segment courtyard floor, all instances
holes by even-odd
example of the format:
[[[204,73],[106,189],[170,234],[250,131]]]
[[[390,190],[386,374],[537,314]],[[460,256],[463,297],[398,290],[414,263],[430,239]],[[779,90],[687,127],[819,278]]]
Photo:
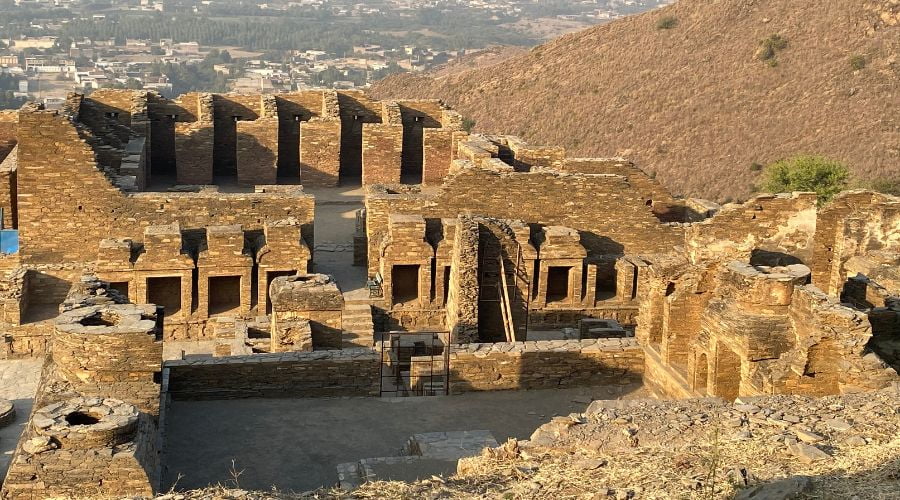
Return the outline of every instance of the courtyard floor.
[[[19,439],[26,425],[32,408],[33,400],[39,382],[43,359],[25,359],[21,360],[0,360],[0,398],[11,400],[14,404],[16,411],[16,417],[13,423],[4,427],[0,427],[0,481],[4,477]]]
[[[500,444],[510,437],[527,439],[536,428],[554,416],[584,411],[590,400],[647,397],[649,393],[637,385],[586,388],[469,393],[455,396],[404,398],[260,399],[206,401],[173,401],[168,412],[164,488],[189,489],[218,483],[233,486],[235,474],[240,488],[299,492],[337,484],[336,464],[374,457],[397,456],[408,438],[415,433],[489,429]]]

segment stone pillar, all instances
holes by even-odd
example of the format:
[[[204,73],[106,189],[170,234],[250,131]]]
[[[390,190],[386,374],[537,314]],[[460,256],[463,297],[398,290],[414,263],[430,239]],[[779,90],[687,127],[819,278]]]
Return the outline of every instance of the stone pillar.
[[[342,313],[344,306],[342,293],[331,276],[320,274],[304,274],[300,275],[278,277],[272,281],[269,292],[272,303],[272,324],[273,346],[275,336],[286,337],[292,329],[298,328],[297,324],[291,322],[300,319],[308,320],[314,349],[340,349],[342,345]]]

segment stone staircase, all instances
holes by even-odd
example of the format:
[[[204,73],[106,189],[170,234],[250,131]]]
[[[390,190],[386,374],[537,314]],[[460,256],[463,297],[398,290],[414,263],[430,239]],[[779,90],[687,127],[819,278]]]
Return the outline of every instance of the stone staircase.
[[[399,456],[368,458],[357,461],[338,464],[336,468],[338,475],[340,488],[349,491],[366,482],[379,481],[406,481],[410,482],[433,476],[445,476],[455,473],[459,459],[480,454],[484,447],[497,447],[498,443],[488,430],[474,430],[472,431],[459,431],[424,433],[411,436]]]
[[[342,348],[363,347],[372,347],[374,344],[374,329],[371,306],[366,303],[346,303],[342,313]]]

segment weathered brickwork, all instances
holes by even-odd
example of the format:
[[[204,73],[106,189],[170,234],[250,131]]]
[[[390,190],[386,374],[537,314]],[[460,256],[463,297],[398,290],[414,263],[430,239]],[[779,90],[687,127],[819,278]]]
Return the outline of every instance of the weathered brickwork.
[[[897,379],[897,373],[867,348],[873,330],[865,313],[840,304],[808,283],[811,271],[800,263],[784,267],[756,266],[736,261],[690,264],[685,257],[649,257],[639,285],[641,298],[637,338],[654,356],[648,356],[648,384],[665,394],[676,397],[714,395],[732,399],[742,396],[776,393],[822,395],[878,389]]]
[[[12,229],[17,227],[17,182],[18,160],[17,148],[13,147],[8,156],[4,159],[0,160],[0,207],[3,211],[2,218],[2,227],[5,229]]]
[[[634,382],[640,380],[643,370],[643,351],[633,339],[601,339],[576,341],[547,341],[487,344],[470,344],[453,348],[450,354],[450,393],[455,394],[473,391],[539,389]]]
[[[827,205],[820,210],[817,221],[813,250],[814,260],[812,261],[813,283],[830,295],[838,295],[848,276],[845,267],[848,260],[855,256],[861,256],[872,251],[900,252],[900,201],[895,197],[864,191],[844,192],[837,196]]]
[[[523,174],[491,166],[479,167],[467,162],[456,162],[456,168],[435,193],[403,192],[393,187],[369,187],[366,199],[370,273],[374,274],[378,247],[388,227],[388,214],[418,214],[426,218],[454,217],[461,213],[516,220],[529,213],[529,223],[564,226],[597,235],[587,241],[591,251],[600,254],[620,254],[630,251],[654,252],[665,251],[683,242],[684,229],[660,223],[625,177],[609,175],[574,174],[546,171]]]
[[[342,313],[344,306],[344,300],[340,290],[331,276],[319,274],[297,274],[297,275],[276,277],[268,287],[272,305],[272,332],[280,332],[287,328],[280,324],[286,320],[304,319],[308,321],[311,329],[311,340],[313,348],[322,349],[342,349]]]
[[[379,354],[371,349],[358,348],[335,351],[296,352],[265,354],[185,361],[168,361],[164,364],[168,382],[167,393],[176,399],[213,399],[259,397],[323,397],[374,396],[379,394],[380,371],[381,367]]]

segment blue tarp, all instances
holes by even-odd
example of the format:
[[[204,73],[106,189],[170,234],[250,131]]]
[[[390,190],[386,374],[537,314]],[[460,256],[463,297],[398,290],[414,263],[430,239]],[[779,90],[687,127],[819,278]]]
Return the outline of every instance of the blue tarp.
[[[0,253],[7,254],[13,254],[18,253],[19,245],[18,230],[0,230]]]

